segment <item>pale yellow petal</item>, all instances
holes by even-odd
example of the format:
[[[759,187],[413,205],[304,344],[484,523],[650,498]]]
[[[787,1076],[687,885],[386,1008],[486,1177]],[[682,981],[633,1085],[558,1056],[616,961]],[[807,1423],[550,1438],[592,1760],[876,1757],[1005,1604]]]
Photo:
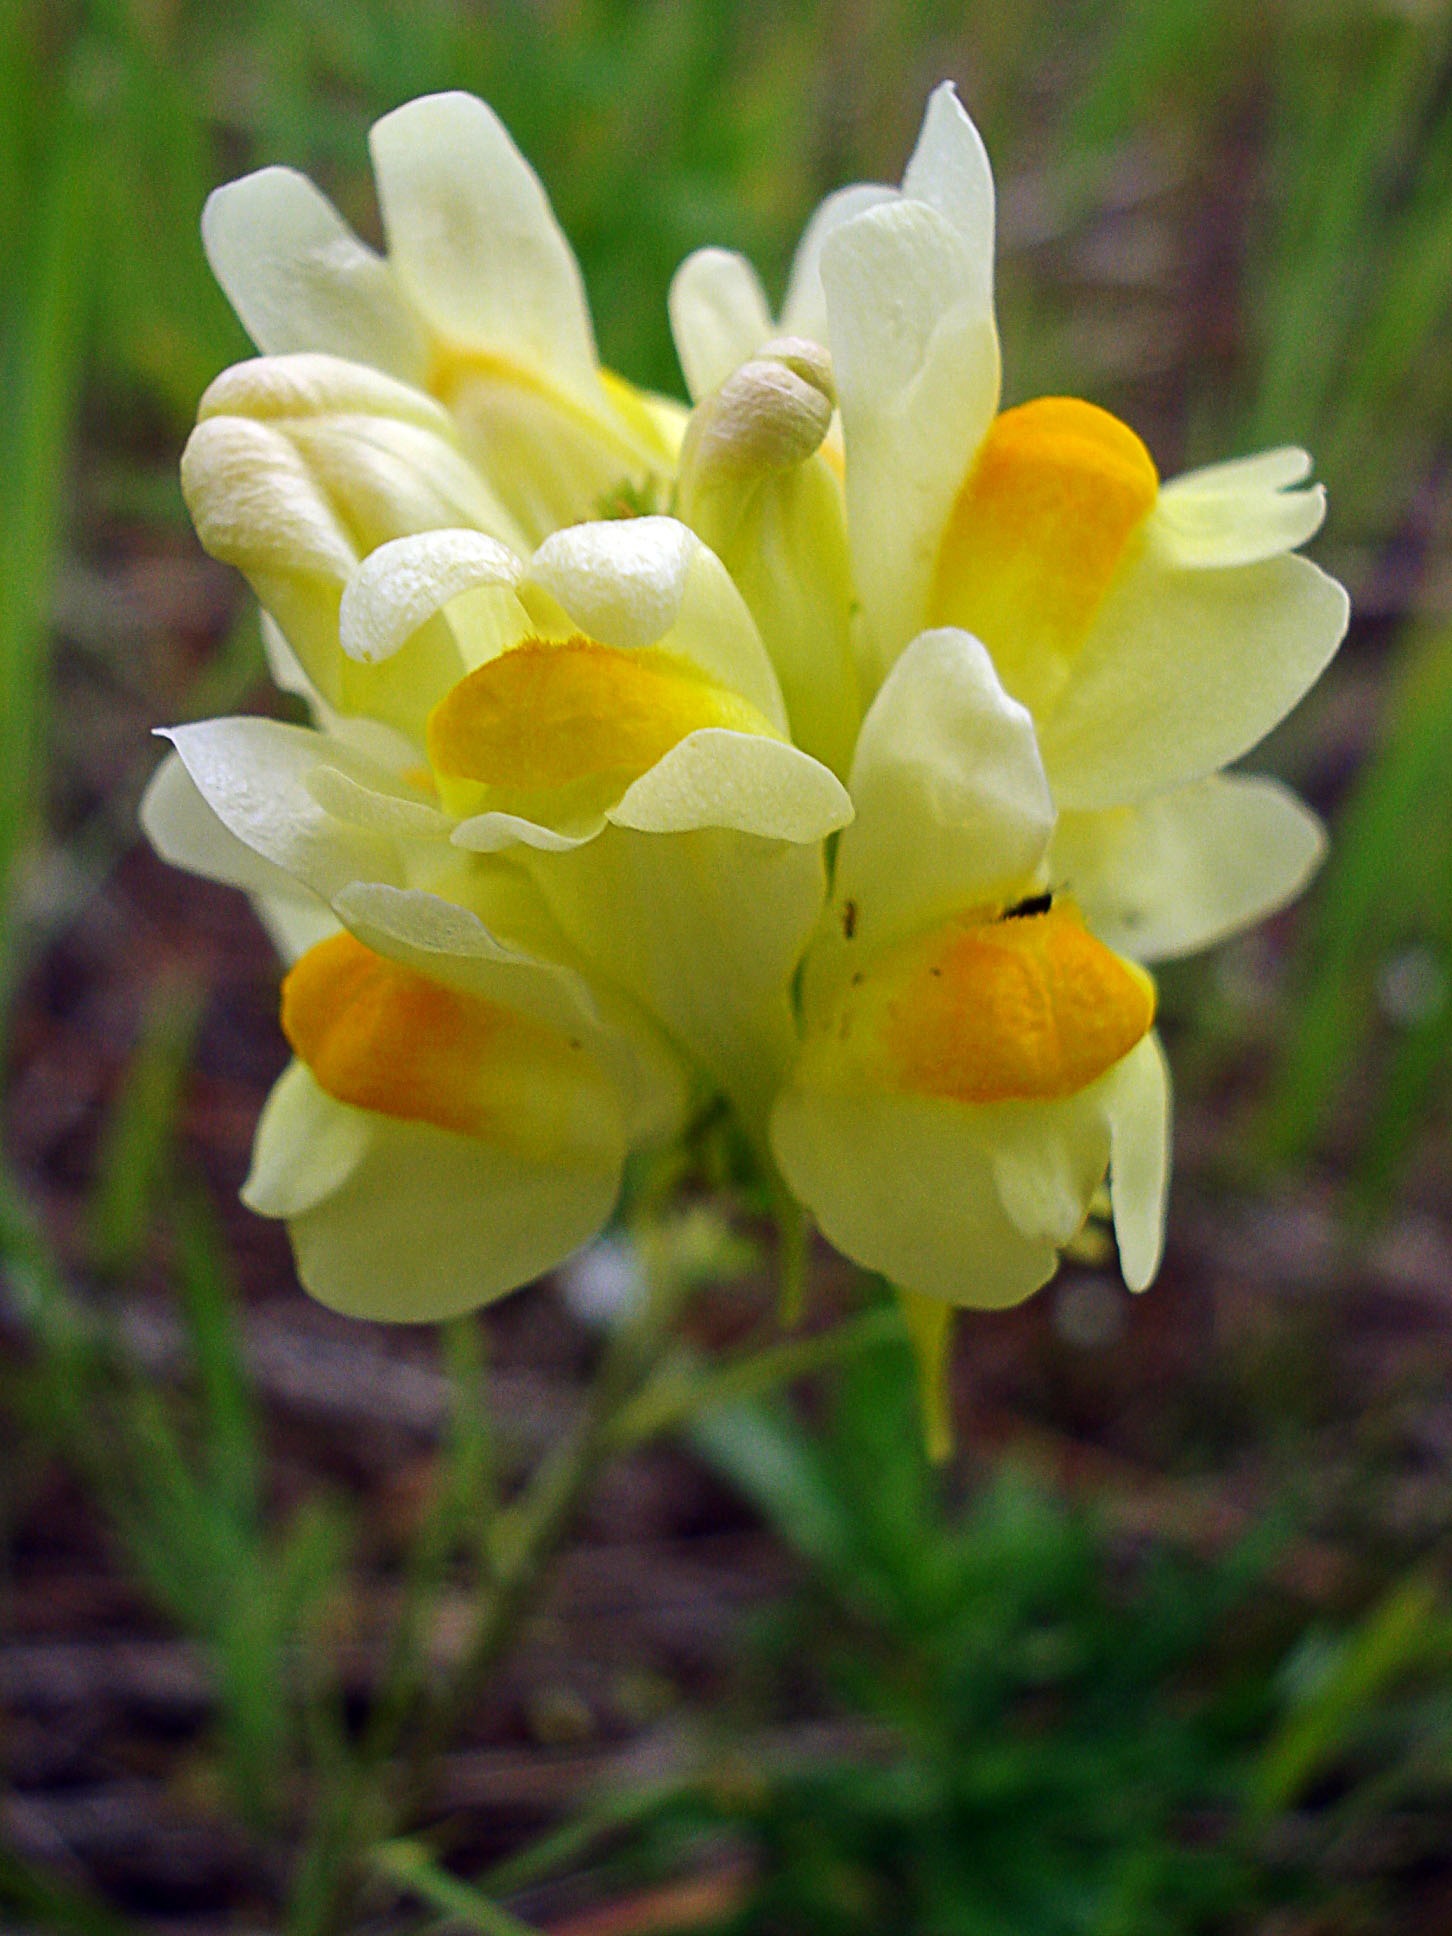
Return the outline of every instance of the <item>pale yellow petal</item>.
[[[1301,893],[1325,852],[1325,836],[1318,818],[1291,793],[1272,779],[1220,774],[1124,808],[1060,815],[1046,863],[1050,880],[1075,895],[1093,932],[1116,950],[1145,961],[1176,958],[1206,948],[1277,910]]]
[[[1151,1032],[1114,1072],[1109,1097],[1111,1198],[1122,1274],[1131,1291],[1147,1289],[1157,1273],[1163,1249],[1171,1147],[1171,1094],[1169,1070],[1157,1036]]]
[[[989,157],[977,128],[960,103],[952,82],[943,82],[931,94],[920,133],[902,180],[902,197],[924,203],[946,218],[963,240],[973,260],[982,309],[992,312],[995,229],[995,193]]]
[[[455,92],[418,98],[378,121],[369,135],[392,265],[401,283],[435,330],[450,342],[468,348],[507,351],[563,385],[592,394],[596,387],[596,352],[579,267],[549,205],[544,189],[493,111],[471,95]]]
[[[722,564],[683,523],[663,516],[582,524],[555,534],[537,551],[529,567],[529,578],[552,596],[587,637],[626,651],[656,645],[691,662],[718,686],[738,695],[781,732],[787,724],[780,688],[752,617]]]
[[[1055,1273],[1058,1259],[1053,1243],[1023,1234],[1004,1209],[988,1153],[973,1128],[970,1112],[939,1101],[817,1086],[799,1074],[779,1097],[770,1122],[773,1151],[791,1188],[835,1246],[854,1261],[911,1290],[959,1306],[992,1309],[1009,1307],[1026,1299]]]
[[[774,333],[770,313],[759,279],[746,258],[717,247],[696,251],[677,270],[669,290],[669,309],[675,344],[691,398],[698,400],[716,389]]]
[[[729,1094],[750,1126],[762,1128],[770,1099],[796,1052],[796,1030],[790,997],[792,978],[821,911],[825,882],[822,849],[716,829],[662,837],[609,827],[599,839],[573,853],[543,856],[531,866],[539,887],[579,955],[596,971],[628,991]]]
[[[1053,808],[1028,713],[1004,692],[984,647],[965,633],[946,629],[917,637],[897,662],[867,714],[850,777],[856,817],[839,842],[834,890],[840,925],[852,925],[856,956],[961,909],[1014,898],[1041,863],[1053,823]]]
[[[1298,547],[1315,534],[1324,520],[1327,498],[1323,487],[1288,488],[1301,482],[1311,463],[1307,453],[1289,447],[1249,459],[1221,463],[1180,476],[1164,486],[1147,528],[1147,539],[1169,563],[1185,567],[1218,568],[1252,564]]]
[[[209,198],[202,214],[202,238],[211,267],[247,332],[265,355],[317,350],[368,365],[414,384],[422,380],[427,366],[427,344],[417,319],[403,298],[386,263],[360,241],[329,202],[306,178],[288,168],[268,167],[218,189]]]
[[[873,691],[905,644],[923,627],[941,537],[956,496],[998,404],[999,374],[997,337],[978,259],[946,217],[921,202],[899,201],[862,212],[833,233],[823,250],[821,268],[846,445],[848,522],[863,614],[863,673]]]
[[[1111,1137],[1106,1085],[1113,1082],[1121,1066],[1074,1096],[1048,1103],[1005,1103],[983,1110],[978,1129],[990,1156],[995,1183],[1007,1214],[1025,1236],[1044,1239],[1060,1248],[1081,1229],[1110,1161]]]
[[[1055,797],[1062,808],[1085,810],[1123,805],[1205,776],[1244,754],[1278,724],[1325,668],[1345,632],[1350,607],[1343,588],[1300,556],[1284,556],[1245,566],[1213,570],[1168,567],[1148,546],[1123,571],[1102,606],[1058,704],[1039,724],[1040,745]]]
[[[621,1144],[562,1153],[557,1162],[530,1161],[481,1140],[420,1124],[371,1117],[367,1147],[353,1171],[338,1189],[288,1221],[300,1279],[317,1300],[347,1315],[390,1322],[430,1322],[449,1318],[492,1301],[556,1266],[598,1232],[610,1215],[620,1185]]]
[[[830,348],[827,302],[821,279],[821,254],[829,236],[851,219],[867,209],[899,198],[895,189],[875,184],[851,184],[828,195],[815,211],[804,230],[793,259],[779,323],[783,333],[803,337]]]
[[[242,1191],[242,1200],[259,1215],[288,1218],[307,1211],[340,1189],[363,1161],[369,1145],[370,1123],[366,1114],[336,1101],[322,1090],[304,1063],[294,1059],[274,1086],[264,1106],[256,1132],[249,1174]]]
[[[338,818],[321,805],[310,783],[320,767],[330,767],[360,787],[394,800],[406,797],[404,784],[340,741],[307,729],[256,718],[225,718],[170,729],[168,733],[195,787],[222,825],[245,846],[324,899],[331,900],[347,885],[359,880],[404,884],[405,862],[397,832]]]
[[[678,833],[713,827],[799,843],[815,843],[848,823],[854,810],[849,795],[829,769],[792,745],[764,736],[707,727],[687,735],[630,786],[606,817],[617,826],[658,834]]]
[[[391,540],[371,552],[347,582],[340,607],[340,641],[346,655],[364,664],[378,664],[396,654],[432,616],[468,592],[484,589],[513,593],[523,572],[523,562],[508,547],[476,530],[440,529]],[[525,614],[515,605],[520,622]]]

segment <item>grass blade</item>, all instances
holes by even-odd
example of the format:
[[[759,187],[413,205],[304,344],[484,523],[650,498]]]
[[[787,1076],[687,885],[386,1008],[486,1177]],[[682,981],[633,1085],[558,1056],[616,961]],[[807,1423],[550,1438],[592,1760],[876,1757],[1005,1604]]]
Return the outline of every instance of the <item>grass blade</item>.
[[[91,244],[93,142],[80,112],[67,95],[55,112],[49,134],[11,337],[4,360],[6,408],[0,416],[0,910],[10,910],[21,853],[35,831],[43,768],[49,603],[70,481],[70,450],[82,376]],[[0,1001],[8,998],[14,921],[3,920],[5,960],[0,963]]]

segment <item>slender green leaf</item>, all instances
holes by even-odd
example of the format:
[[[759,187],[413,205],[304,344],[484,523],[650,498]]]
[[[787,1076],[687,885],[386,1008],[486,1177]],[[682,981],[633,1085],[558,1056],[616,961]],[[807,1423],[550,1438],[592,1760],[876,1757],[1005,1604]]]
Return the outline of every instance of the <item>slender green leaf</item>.
[[[80,390],[91,250],[94,145],[81,111],[66,93],[50,121],[27,247],[20,258],[18,295],[3,358],[5,409],[0,415],[0,933],[7,958],[14,942],[11,904],[21,854],[37,824],[44,765],[49,603],[71,478],[71,440]],[[0,964],[4,983],[11,973],[8,958]]]
[[[160,982],[147,1001],[135,1052],[105,1130],[90,1205],[91,1252],[98,1269],[118,1275],[133,1266],[147,1240],[153,1210],[164,1181],[181,1098],[202,1013],[202,991],[192,982],[172,975]],[[188,1257],[196,1262],[195,1246]]]
[[[1251,1784],[1249,1806],[1252,1817],[1262,1821],[1294,1804],[1309,1784],[1335,1758],[1387,1685],[1426,1655],[1429,1633],[1435,1626],[1440,1594],[1433,1576],[1420,1571],[1398,1583],[1346,1640],[1335,1662],[1306,1700],[1296,1706],[1263,1749]]]
[[[437,1865],[424,1845],[409,1841],[394,1841],[378,1847],[373,1853],[374,1865],[388,1878],[481,1936],[540,1936],[531,1927]]]

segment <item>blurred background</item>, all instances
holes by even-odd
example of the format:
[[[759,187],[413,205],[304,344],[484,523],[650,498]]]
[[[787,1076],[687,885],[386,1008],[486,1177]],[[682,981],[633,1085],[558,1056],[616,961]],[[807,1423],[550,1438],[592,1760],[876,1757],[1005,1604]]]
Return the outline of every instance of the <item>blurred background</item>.
[[[815,1326],[857,1310],[857,1351],[781,1390],[737,1389],[684,1440],[635,1454],[607,1478],[524,1648],[441,1765],[436,1840],[383,1857],[356,1927],[514,1932],[528,1925],[583,1936],[711,1929],[756,1936],[1422,1935],[1452,1930],[1452,1163],[1447,1084],[1452,1022],[1452,12],[1437,0],[779,0],[747,10],[720,0],[3,0],[0,64],[0,985],[8,1062],[0,1204],[0,1925],[51,1932],[322,1930],[306,1877],[320,1803],[420,1577],[466,1604],[474,1497],[511,1486],[571,1411],[622,1256],[611,1252],[442,1336],[347,1324],[297,1290],[284,1237],[235,1203],[260,1102],[283,1061],[273,960],[241,897],[162,868],[134,830],[157,723],[281,704],[266,684],[251,598],[191,537],[176,466],[202,387],[250,348],[207,273],[196,224],[210,187],[264,161],[303,168],[376,241],[366,127],[413,94],[460,86],[490,99],[542,176],[582,260],[606,362],[679,395],[663,300],[673,267],[702,242],[746,249],[776,295],[805,214],[845,179],[898,179],[931,84],[951,76],[986,137],[999,181],[1006,400],[1066,389],[1115,409],[1145,436],[1163,473],[1289,441],[1313,451],[1332,509],[1313,554],[1352,589],[1354,629],[1332,671],[1252,763],[1291,780],[1332,823],[1331,861],[1298,909],[1162,979],[1179,1114],[1168,1261],[1152,1293],[1132,1301],[1092,1247],[1022,1311],[963,1320],[953,1376],[958,1452],[941,1472],[922,1462],[907,1349],[866,1288],[826,1257],[796,1371],[811,1372]],[[703,1280],[688,1322],[701,1352],[772,1337],[768,1238],[748,1192],[703,1166],[669,1235]]]

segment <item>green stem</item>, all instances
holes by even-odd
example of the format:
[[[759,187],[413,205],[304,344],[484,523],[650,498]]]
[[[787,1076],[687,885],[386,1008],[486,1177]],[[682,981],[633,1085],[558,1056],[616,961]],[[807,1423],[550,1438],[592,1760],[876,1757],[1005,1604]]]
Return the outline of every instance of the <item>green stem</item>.
[[[626,1325],[613,1335],[582,1413],[569,1434],[543,1463],[516,1513],[513,1536],[504,1546],[492,1595],[477,1621],[454,1672],[426,1705],[408,1754],[403,1793],[403,1814],[410,1817],[426,1800],[432,1766],[455,1724],[480,1693],[534,1603],[541,1580],[608,1457],[617,1418],[631,1402],[658,1349],[659,1332],[652,1318],[641,1327]]]
[[[383,1766],[407,1728],[407,1711],[394,1711],[383,1726],[370,1729],[365,1747],[328,1801],[299,1875],[287,1927],[291,1936],[329,1936],[343,1926],[364,1876],[360,1859],[368,1847],[401,1831],[426,1805],[441,1752],[517,1635],[536,1600],[544,1573],[568,1532],[581,1503],[607,1462],[617,1417],[633,1399],[658,1350],[663,1327],[654,1309],[637,1324],[624,1326],[611,1338],[582,1412],[563,1442],[543,1461],[514,1512],[513,1536],[505,1543],[491,1591],[454,1670],[422,1705],[393,1795],[382,1792]]]

